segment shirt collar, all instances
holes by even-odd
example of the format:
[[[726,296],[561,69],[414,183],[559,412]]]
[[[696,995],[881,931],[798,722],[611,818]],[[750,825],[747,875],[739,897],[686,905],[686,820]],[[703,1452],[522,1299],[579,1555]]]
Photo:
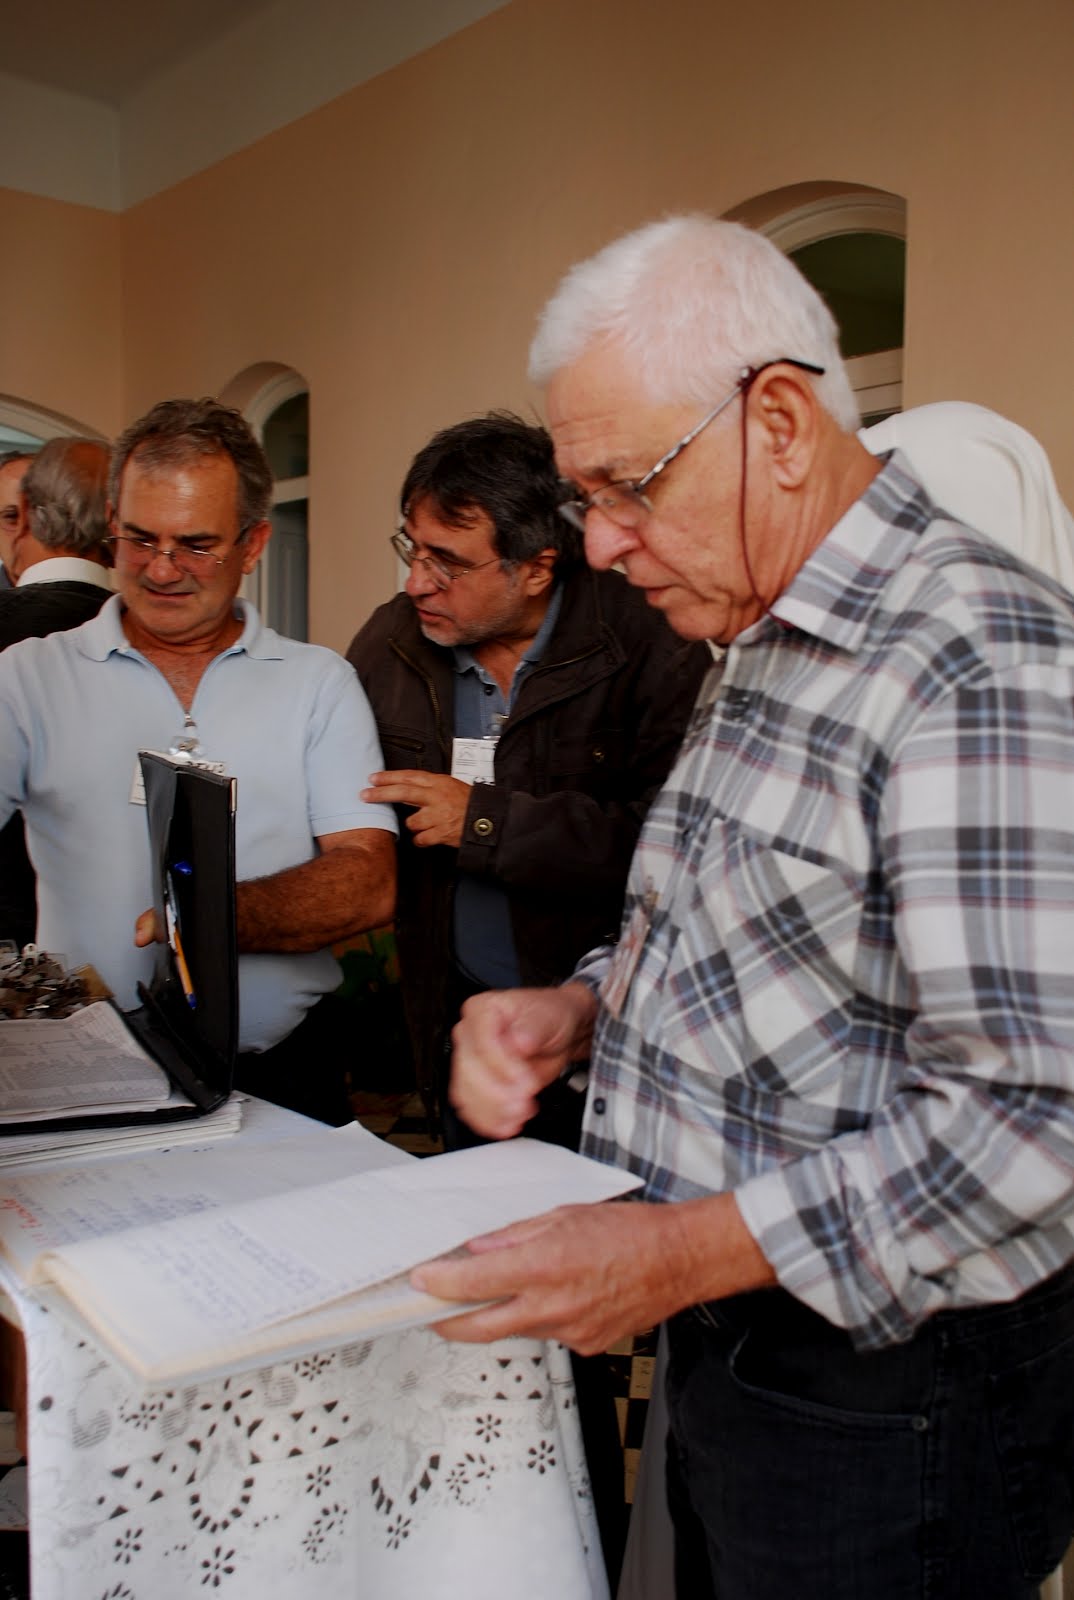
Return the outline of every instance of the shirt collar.
[[[28,567],[19,578],[16,588],[24,588],[39,583],[73,581],[90,584],[110,591],[111,585],[107,570],[99,563],[85,558],[70,556],[58,556],[41,560]]]
[[[79,630],[79,644],[83,654],[92,659],[102,661],[114,653],[126,654],[133,649],[122,627],[122,603],[119,595],[112,595],[96,616]],[[273,630],[264,626],[256,609],[249,601],[236,597],[234,604],[235,613],[243,620],[243,630],[239,638],[222,654],[243,653],[258,659],[281,659],[283,654],[281,637]]]
[[[563,593],[562,583],[557,582],[538,631],[528,649],[519,660],[516,670],[536,664],[545,652],[559,616],[562,605]],[[470,648],[465,646],[455,646],[452,650],[455,672],[461,674],[471,670],[480,670],[479,665]]]
[[[836,523],[769,610],[775,621],[801,630],[847,652],[855,652],[865,640],[874,611],[894,574],[903,566],[917,539],[936,514],[933,504],[899,450],[881,458],[885,464],[863,494]]]

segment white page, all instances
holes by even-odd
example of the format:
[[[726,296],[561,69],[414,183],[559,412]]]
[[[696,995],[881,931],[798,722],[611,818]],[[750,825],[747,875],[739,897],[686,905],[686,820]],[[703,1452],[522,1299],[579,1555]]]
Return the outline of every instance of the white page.
[[[105,1238],[87,1239],[43,1257],[42,1271],[61,1285],[80,1310],[138,1365],[179,1373],[212,1359],[214,1350],[234,1346],[250,1331],[318,1309],[457,1247],[475,1235],[563,1204],[602,1200],[639,1186],[632,1175],[550,1145],[522,1138],[337,1180],[219,1210],[205,1211]]]
[[[39,1116],[58,1116],[81,1110],[105,1106],[128,1109],[150,1108],[169,1100],[170,1086],[167,1076],[136,1041],[112,1006],[100,1000],[63,1019],[6,1019],[0,1022],[0,1122]]]
[[[101,1343],[126,1362],[129,1373],[143,1388],[171,1387],[177,1382],[199,1382],[244,1372],[259,1364],[294,1360],[308,1354],[322,1352],[356,1340],[363,1340],[478,1309],[482,1303],[465,1304],[445,1301],[413,1290],[406,1273],[316,1309],[245,1335],[235,1346],[218,1346],[198,1352],[184,1352],[181,1359],[161,1359],[157,1351],[128,1337],[127,1332],[105,1318],[96,1330],[75,1309],[69,1299],[55,1286],[37,1291],[36,1298],[72,1329],[76,1336]]]
[[[157,1228],[167,1220],[215,1207],[222,1207],[383,1165],[406,1164],[416,1160],[353,1123],[336,1130],[320,1126],[296,1137],[267,1142],[169,1153],[166,1159],[130,1158],[23,1175],[6,1173],[0,1178],[0,1248],[23,1278],[28,1280],[35,1257],[44,1250],[142,1226]]]
[[[33,1132],[7,1133],[0,1126],[0,1178],[18,1168],[36,1168],[47,1163],[80,1164],[105,1157],[147,1150],[169,1150],[184,1145],[207,1145],[217,1140],[232,1138],[242,1128],[242,1110],[245,1100],[241,1094],[234,1094],[215,1110],[195,1118],[145,1123],[121,1123],[92,1128],[56,1131],[51,1121],[34,1122]],[[188,1101],[177,1093],[165,1105],[188,1105]]]

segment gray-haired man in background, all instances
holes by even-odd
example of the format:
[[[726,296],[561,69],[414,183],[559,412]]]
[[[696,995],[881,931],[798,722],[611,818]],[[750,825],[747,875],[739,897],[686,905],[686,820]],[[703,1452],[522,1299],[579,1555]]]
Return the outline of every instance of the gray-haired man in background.
[[[14,587],[0,592],[0,650],[25,639],[77,627],[95,615],[110,593],[107,500],[107,479],[110,450],[106,442],[85,438],[59,438],[47,442],[36,457],[17,456],[0,467],[0,517],[3,521],[3,559]],[[0,937],[14,939],[20,947],[34,938],[36,921],[35,877],[26,851],[22,817],[14,816],[0,830]]]

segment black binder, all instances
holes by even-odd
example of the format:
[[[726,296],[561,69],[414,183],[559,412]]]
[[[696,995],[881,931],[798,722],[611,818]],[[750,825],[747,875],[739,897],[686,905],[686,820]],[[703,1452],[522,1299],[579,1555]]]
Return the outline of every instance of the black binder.
[[[138,753],[145,785],[155,908],[159,923],[169,932],[167,941],[155,946],[156,964],[150,986],[138,985],[142,1006],[124,1015],[128,1026],[181,1092],[193,1102],[193,1108],[137,1114],[137,1121],[203,1114],[222,1104],[232,1091],[238,1033],[238,968],[235,921],[235,830],[236,780],[208,769],[152,752]]]
[[[235,832],[236,780],[202,767],[153,752],[138,752],[145,787],[155,909],[160,925],[170,933],[167,942],[155,944],[155,970],[149,986],[139,984],[140,1008],[120,1015],[138,1042],[191,1104],[136,1110],[81,1110],[69,1116],[2,1124],[0,1133],[57,1132],[180,1121],[202,1116],[220,1106],[232,1091],[238,1032],[238,966],[235,923]]]

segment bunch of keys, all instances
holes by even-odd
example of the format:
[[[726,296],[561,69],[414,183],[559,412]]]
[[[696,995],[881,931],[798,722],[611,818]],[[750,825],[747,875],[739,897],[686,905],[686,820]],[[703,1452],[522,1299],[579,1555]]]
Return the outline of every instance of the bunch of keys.
[[[86,1003],[87,993],[83,978],[67,970],[65,957],[39,949],[35,944],[26,944],[20,952],[13,940],[0,940],[0,1018],[33,1019],[67,1017]]]

